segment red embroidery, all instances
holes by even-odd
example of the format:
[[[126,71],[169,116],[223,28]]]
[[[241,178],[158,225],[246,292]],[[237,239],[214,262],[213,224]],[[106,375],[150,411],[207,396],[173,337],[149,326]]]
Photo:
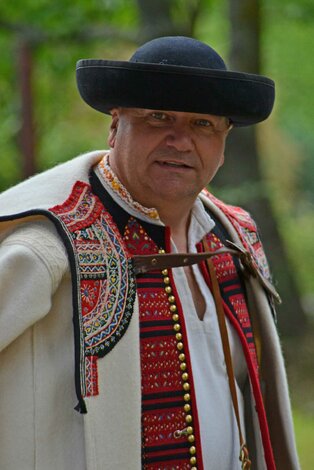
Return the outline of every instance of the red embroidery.
[[[124,239],[129,251],[133,254],[143,254],[141,255],[149,254],[158,253],[158,248],[151,238],[147,234],[137,220],[132,217],[130,217],[124,233]]]
[[[180,460],[172,460],[172,462],[170,464],[166,463],[163,464],[162,469],[163,470],[191,470],[191,464],[189,463],[182,463],[182,461]],[[158,463],[156,464],[150,464],[149,470],[161,470],[160,464]]]
[[[142,389],[143,393],[167,392],[175,390],[182,391],[182,381],[178,361],[178,354],[176,348],[176,341],[174,337],[165,337],[154,339],[150,338],[146,339],[142,339],[141,346],[142,372]]]
[[[256,265],[262,275],[268,279],[271,278],[268,264],[260,238],[259,239],[257,228],[255,223],[248,212],[241,208],[236,206],[228,205],[216,198],[204,188],[203,193],[219,208],[220,208],[227,217],[237,232],[240,239],[243,245],[252,255]]]
[[[83,280],[81,283],[81,295],[82,303],[81,301],[82,309],[82,316],[86,316],[93,311],[98,302],[101,285],[101,281],[97,280]]]
[[[98,395],[99,394],[98,385],[98,374],[97,363],[98,357],[96,356],[87,356],[86,359],[86,395],[87,397],[92,396]]]
[[[158,413],[155,411],[144,413],[142,420],[144,429],[150,431],[144,433],[144,444],[147,446],[170,444],[176,444],[177,442],[173,436],[174,430],[179,429],[183,429],[185,426],[185,414],[182,407],[182,409],[178,414],[177,410],[171,411],[171,409],[166,411],[161,411]]]
[[[144,286],[146,283],[148,288],[147,291],[143,288],[139,293],[139,298],[141,306],[140,313],[140,321],[152,320],[165,319],[165,318],[170,320],[169,309],[169,303],[165,292],[161,288],[157,293],[154,289],[149,289],[149,284],[153,283],[155,279],[142,279],[140,283]]]
[[[90,226],[99,216],[103,210],[103,206],[99,199],[92,194],[89,186],[85,183],[77,181],[73,187],[72,191],[68,199],[61,205],[56,206],[51,209],[49,209],[58,215],[62,215],[62,220],[72,232],[78,229]]]
[[[163,274],[156,272],[137,277],[137,288],[139,303],[141,341],[140,345],[142,388],[142,422],[143,444],[143,466],[144,470],[163,469],[191,469],[189,449],[191,445],[185,436],[178,439],[174,437],[175,431],[187,428],[186,417],[182,373],[183,375],[182,362],[179,358],[180,352],[177,347],[178,342],[174,328],[173,314],[170,310],[169,294],[166,293]],[[158,253],[158,248],[141,226],[135,219],[131,218],[125,230],[125,242],[131,253],[144,254]],[[186,359],[184,365],[192,377],[188,359]],[[193,390],[190,390],[191,400],[195,399]],[[176,311],[183,322],[182,312]],[[186,343],[186,338],[181,340]],[[194,445],[199,446],[199,441]]]
[[[115,223],[98,198],[93,194],[89,185],[78,181],[74,186],[71,195],[63,204],[50,209],[62,222],[63,226],[67,228],[67,234],[74,249],[76,276],[72,277],[77,284],[77,301],[78,307],[74,317],[75,323],[76,344],[79,344],[79,369],[80,397],[90,396],[98,394],[97,375],[97,357],[103,357],[116,345],[126,331],[133,312],[135,297],[135,279],[123,240]]]
[[[221,254],[212,258],[213,263],[215,268],[216,274],[224,300],[228,302],[232,308],[232,310],[237,319],[246,338],[252,362],[256,373],[258,374],[258,363],[257,354],[254,341],[251,322],[245,299],[241,287],[235,264],[231,255],[229,254]],[[211,233],[207,235],[208,244],[211,251],[214,251],[224,246],[215,234]]]

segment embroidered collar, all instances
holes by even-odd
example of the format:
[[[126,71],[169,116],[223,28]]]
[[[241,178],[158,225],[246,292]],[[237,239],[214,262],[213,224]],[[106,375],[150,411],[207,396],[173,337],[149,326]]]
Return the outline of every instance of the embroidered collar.
[[[96,168],[96,171],[105,185],[107,189],[112,195],[114,198],[114,195],[125,205],[126,205],[129,212],[135,210],[137,217],[140,213],[144,218],[150,222],[160,221],[159,217],[158,212],[155,208],[148,208],[143,206],[138,202],[133,200],[132,196],[114,173],[111,168],[109,162],[109,154],[108,152],[98,164]]]

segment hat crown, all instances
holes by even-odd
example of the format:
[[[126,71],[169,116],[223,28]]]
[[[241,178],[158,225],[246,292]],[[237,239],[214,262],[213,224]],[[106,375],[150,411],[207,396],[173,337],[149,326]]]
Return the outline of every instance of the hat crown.
[[[223,60],[216,51],[206,44],[191,38],[180,36],[170,37],[172,36],[154,39],[146,43],[135,52],[130,59],[130,62],[150,63],[179,66],[197,67],[202,68],[211,69],[226,70],[226,66]]]

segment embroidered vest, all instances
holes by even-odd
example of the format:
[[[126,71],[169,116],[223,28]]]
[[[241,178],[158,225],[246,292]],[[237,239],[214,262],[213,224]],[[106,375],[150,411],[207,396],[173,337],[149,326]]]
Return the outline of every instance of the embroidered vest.
[[[86,412],[84,397],[98,395],[97,362],[107,354],[124,335],[131,319],[136,295],[139,301],[141,371],[142,381],[142,467],[148,470],[203,469],[199,429],[193,380],[183,312],[173,279],[171,270],[154,271],[135,277],[132,264],[132,255],[156,253],[161,250],[170,251],[170,238],[168,233],[162,245],[158,245],[149,235],[141,222],[130,216],[121,234],[117,225],[98,197],[93,194],[89,185],[77,182],[70,196],[65,203],[50,210],[61,222],[67,236],[69,253],[75,284],[73,290],[76,349],[76,387],[79,400],[78,410]],[[241,282],[232,255],[217,255],[213,259],[223,299],[225,311],[240,337],[247,363],[259,417],[268,469],[274,469],[273,459],[258,377],[258,363],[250,319]],[[257,264],[266,269],[262,250],[252,221],[245,212],[214,200],[215,204],[226,214],[237,230],[244,245],[252,251]],[[221,232],[218,226],[207,238],[211,250],[215,251],[222,246]]]

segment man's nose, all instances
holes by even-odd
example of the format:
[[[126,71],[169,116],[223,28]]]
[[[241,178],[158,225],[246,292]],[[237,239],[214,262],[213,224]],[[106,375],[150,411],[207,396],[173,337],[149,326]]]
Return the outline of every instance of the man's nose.
[[[194,144],[191,133],[191,129],[184,127],[178,126],[171,129],[166,137],[166,145],[169,147],[175,148],[177,151],[184,152],[192,151],[194,148]]]

